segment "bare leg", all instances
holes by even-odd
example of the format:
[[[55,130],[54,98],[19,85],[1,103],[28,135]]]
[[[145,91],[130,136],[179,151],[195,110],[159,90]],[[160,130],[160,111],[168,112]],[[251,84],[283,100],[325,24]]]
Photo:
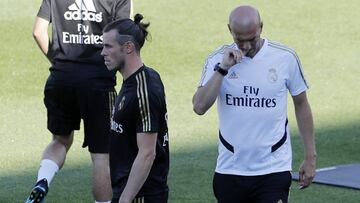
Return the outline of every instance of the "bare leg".
[[[42,159],[38,173],[38,177],[36,185],[32,189],[31,193],[25,202],[28,203],[38,202],[42,202],[48,192],[48,188],[49,184],[57,172],[64,164],[67,152],[71,146],[73,141],[73,132],[68,136],[61,136],[53,135],[53,139],[46,148],[43,153]]]
[[[95,200],[98,201],[102,202],[111,201],[112,197],[112,192],[110,176],[109,159],[109,155],[104,153],[91,153],[92,163],[92,189]]]
[[[73,134],[74,136],[73,130],[69,136],[63,136],[53,135],[53,139],[51,143],[47,146],[43,153],[42,159],[48,159],[54,161],[59,167],[61,169],[65,161],[67,152],[70,148],[72,144],[73,140]]]

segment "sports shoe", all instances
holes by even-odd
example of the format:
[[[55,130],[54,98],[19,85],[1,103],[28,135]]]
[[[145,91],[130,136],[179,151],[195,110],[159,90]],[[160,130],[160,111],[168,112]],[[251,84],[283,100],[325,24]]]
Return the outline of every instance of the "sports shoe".
[[[48,183],[46,179],[44,178],[36,183],[36,184],[33,188],[30,195],[25,202],[26,203],[43,203],[44,201],[45,195],[47,194],[48,190]]]

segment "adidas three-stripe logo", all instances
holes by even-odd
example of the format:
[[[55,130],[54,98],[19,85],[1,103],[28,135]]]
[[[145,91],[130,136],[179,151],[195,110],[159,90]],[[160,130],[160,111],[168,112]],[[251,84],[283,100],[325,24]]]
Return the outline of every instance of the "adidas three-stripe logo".
[[[96,12],[96,10],[94,4],[92,0],[75,0],[75,3],[69,6],[68,9],[72,11],[76,11],[80,9],[82,11],[87,11]]]
[[[227,77],[230,79],[237,79],[238,77],[236,73],[237,72],[233,72]]]
[[[143,70],[142,72],[136,75],[137,87],[137,94],[140,112],[140,115],[142,120],[143,132],[147,132],[151,130],[151,120],[149,104],[149,100],[147,86],[146,78],[145,73]]]
[[[76,20],[91,21],[102,22],[102,12],[98,13],[97,13],[93,0],[75,0],[75,3],[72,4],[68,7],[69,11],[64,12],[64,18],[67,20]]]

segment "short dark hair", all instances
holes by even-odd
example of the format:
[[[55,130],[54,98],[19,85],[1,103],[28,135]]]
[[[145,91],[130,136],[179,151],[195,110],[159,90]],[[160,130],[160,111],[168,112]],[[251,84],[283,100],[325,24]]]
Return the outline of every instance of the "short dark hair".
[[[141,21],[144,17],[139,13],[134,16],[134,21],[130,19],[123,19],[111,22],[104,27],[103,32],[108,32],[113,29],[117,30],[118,34],[121,35],[125,35],[129,37],[127,41],[132,41],[135,45],[136,50],[139,51],[143,47],[144,43],[147,38],[148,34],[147,28],[149,27],[150,23],[142,23]],[[124,44],[124,39],[120,38],[120,36],[117,39],[120,44]]]

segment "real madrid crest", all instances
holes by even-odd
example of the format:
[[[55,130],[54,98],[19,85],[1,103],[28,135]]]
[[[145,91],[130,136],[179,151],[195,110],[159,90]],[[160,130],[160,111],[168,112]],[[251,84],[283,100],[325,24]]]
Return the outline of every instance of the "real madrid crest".
[[[278,76],[277,72],[275,68],[271,68],[268,70],[268,74],[267,78],[270,83],[274,83],[278,80]]]
[[[125,96],[123,96],[118,106],[118,111],[120,111],[124,105],[125,101]]]

